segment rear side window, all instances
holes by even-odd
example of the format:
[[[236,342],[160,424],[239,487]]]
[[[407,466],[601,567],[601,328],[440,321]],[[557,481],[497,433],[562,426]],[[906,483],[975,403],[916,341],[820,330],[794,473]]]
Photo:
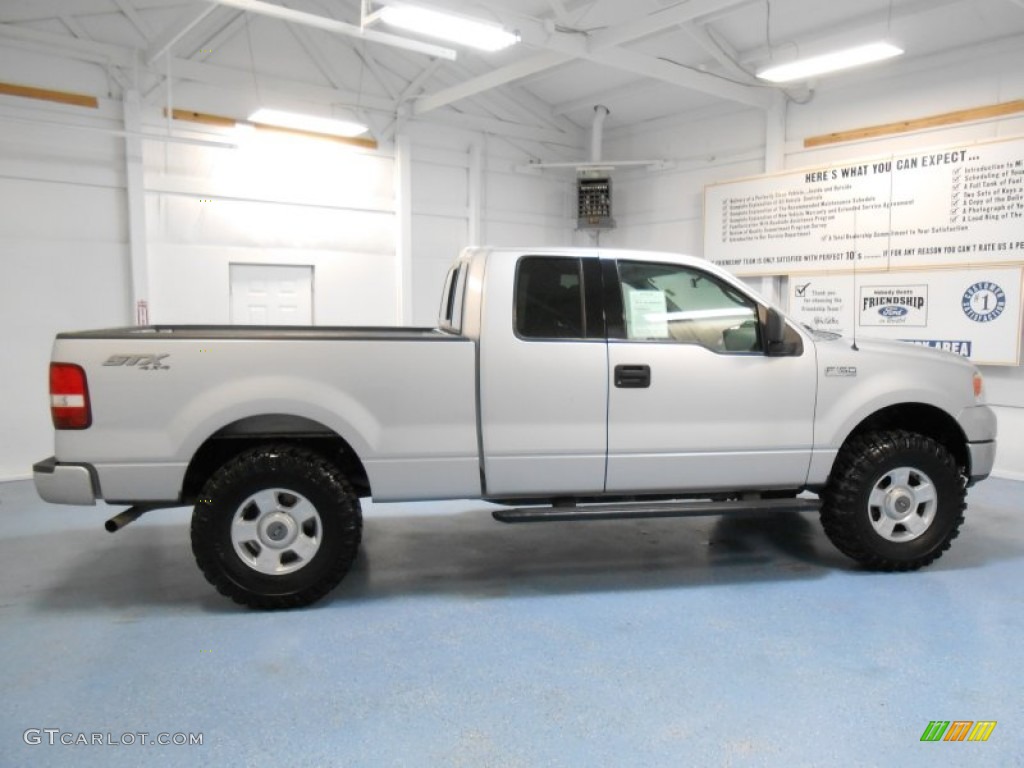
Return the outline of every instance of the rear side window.
[[[515,303],[515,330],[520,337],[531,339],[580,339],[584,337],[585,324],[581,261],[577,258],[532,256],[521,259],[517,268]]]
[[[461,280],[465,266],[460,263],[450,269],[446,278],[440,314],[440,326],[443,330],[458,331],[457,324],[458,296],[461,285]]]

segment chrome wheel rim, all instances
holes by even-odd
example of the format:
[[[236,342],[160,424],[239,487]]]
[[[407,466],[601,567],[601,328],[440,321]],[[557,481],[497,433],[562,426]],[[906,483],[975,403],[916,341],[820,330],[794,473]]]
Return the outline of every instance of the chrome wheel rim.
[[[267,575],[285,575],[301,569],[311,561],[319,549],[322,541],[322,523],[315,506],[301,494],[285,488],[271,488],[253,494],[240,504],[234,515],[231,526],[231,539],[236,554],[248,566],[254,570]]]
[[[934,520],[938,505],[937,490],[928,475],[918,469],[910,467],[900,467],[888,471],[877,480],[869,496],[868,503],[869,518],[876,533],[886,540],[899,543],[910,541],[924,535]]]

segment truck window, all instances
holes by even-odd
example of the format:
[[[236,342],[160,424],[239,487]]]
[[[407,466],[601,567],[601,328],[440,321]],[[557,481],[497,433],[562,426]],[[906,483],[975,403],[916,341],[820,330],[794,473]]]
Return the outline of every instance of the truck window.
[[[578,258],[530,256],[520,260],[517,268],[514,323],[516,332],[520,337],[530,339],[584,339],[584,305],[582,287],[582,265]]]
[[[457,332],[461,331],[460,324],[461,318],[457,318],[458,300],[460,289],[462,285],[461,279],[466,266],[462,264],[457,264],[450,269],[447,275],[442,296],[442,304],[440,314],[440,326],[442,330]]]
[[[756,303],[733,287],[713,276],[700,270],[668,264],[628,262],[623,261],[618,264],[627,338],[631,340],[698,344],[718,353],[761,352],[762,348]]]

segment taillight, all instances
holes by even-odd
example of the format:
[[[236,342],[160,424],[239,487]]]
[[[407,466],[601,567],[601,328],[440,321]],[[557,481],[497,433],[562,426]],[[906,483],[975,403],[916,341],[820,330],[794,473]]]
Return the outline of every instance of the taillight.
[[[52,422],[56,429],[85,429],[91,425],[91,410],[86,377],[84,370],[76,364],[60,363],[51,363],[49,373]]]

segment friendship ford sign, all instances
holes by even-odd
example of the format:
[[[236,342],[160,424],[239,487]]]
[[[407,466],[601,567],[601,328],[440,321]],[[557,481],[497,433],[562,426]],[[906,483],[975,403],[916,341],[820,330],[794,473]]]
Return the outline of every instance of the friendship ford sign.
[[[860,303],[861,309],[859,322],[861,326],[886,326],[927,327],[928,285],[899,286],[860,286]]]
[[[897,340],[958,354],[978,363],[996,365],[1019,365],[1021,360],[1022,311],[1022,268],[1018,266],[1000,267],[993,266],[954,270],[931,270],[919,272],[868,272],[855,274],[789,277],[788,303],[790,314],[811,328],[864,338],[871,337]]]

